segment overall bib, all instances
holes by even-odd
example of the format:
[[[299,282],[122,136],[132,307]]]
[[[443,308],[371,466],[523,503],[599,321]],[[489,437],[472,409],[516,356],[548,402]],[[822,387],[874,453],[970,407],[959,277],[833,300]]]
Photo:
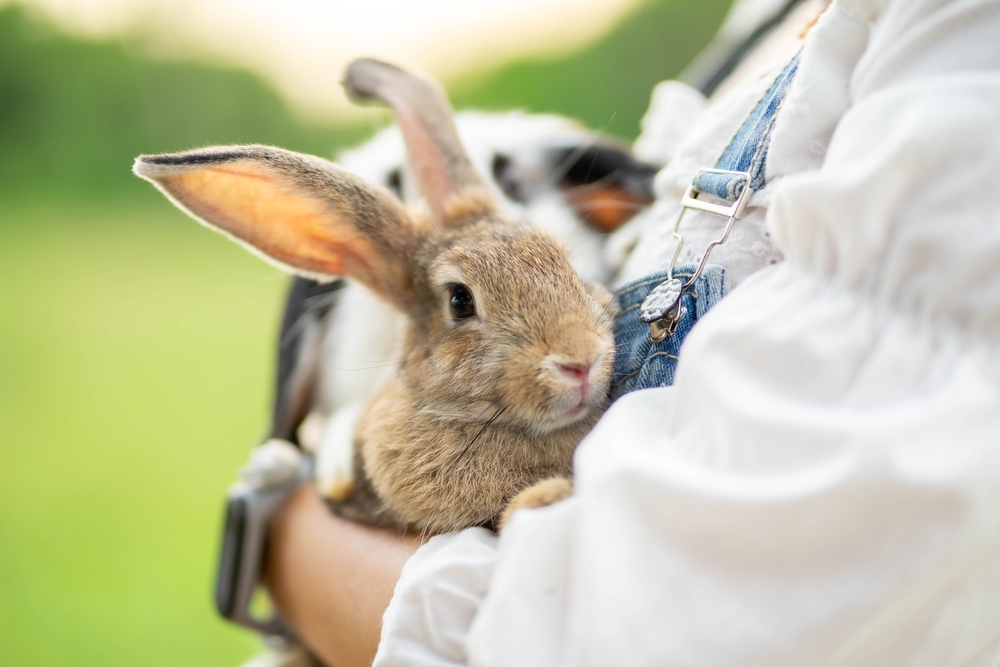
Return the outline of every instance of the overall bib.
[[[691,329],[725,294],[725,273],[723,267],[707,263],[711,250],[725,241],[734,223],[740,218],[751,195],[764,187],[767,151],[775,119],[797,70],[800,57],[798,53],[786,66],[747,117],[713,168],[699,170],[684,197],[674,230],[678,243],[670,268],[666,271],[633,280],[615,291],[621,312],[616,322],[616,360],[610,394],[612,401],[633,390],[667,386],[673,383],[679,353],[684,340]],[[696,209],[728,218],[728,224],[722,236],[707,247],[699,264],[676,265],[683,241],[679,232],[686,209]],[[707,193],[723,203],[715,205],[698,198]]]

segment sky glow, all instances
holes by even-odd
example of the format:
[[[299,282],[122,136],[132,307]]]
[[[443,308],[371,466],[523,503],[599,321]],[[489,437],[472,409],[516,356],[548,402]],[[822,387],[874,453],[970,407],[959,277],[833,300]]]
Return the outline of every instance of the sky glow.
[[[527,55],[552,56],[573,50],[604,34],[643,0],[367,0],[351,2],[340,0],[66,0],[19,0],[43,13],[70,33],[98,38],[142,34],[155,53],[164,57],[205,58],[248,67],[264,75],[304,114],[320,118],[359,112],[347,102],[337,83],[348,60],[361,55],[377,57],[424,70],[445,80]],[[0,0],[2,5],[17,0]]]

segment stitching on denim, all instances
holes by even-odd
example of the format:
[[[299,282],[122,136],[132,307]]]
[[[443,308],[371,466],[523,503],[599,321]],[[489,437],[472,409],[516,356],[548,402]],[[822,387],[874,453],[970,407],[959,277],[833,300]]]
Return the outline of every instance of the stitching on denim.
[[[666,352],[658,352],[649,356],[645,359],[644,364],[654,359],[655,358],[665,356],[672,359],[677,360],[679,356]]]
[[[623,316],[628,313],[632,311],[636,310],[640,308],[643,302],[638,302],[624,309],[620,312],[619,317]]]
[[[625,337],[640,331],[648,332],[648,325],[637,320],[633,323],[628,325],[628,328],[622,327],[617,330],[616,335],[616,339]]]
[[[647,357],[642,363],[638,369],[628,374],[623,376],[616,382],[612,384],[612,387],[618,388],[626,381],[642,372],[648,362],[658,357],[666,357],[678,361],[678,356],[665,352],[658,352]]]
[[[618,378],[611,383],[611,387],[618,387],[627,380],[639,374],[643,370],[646,360],[644,359],[629,365],[633,370],[629,371]]]

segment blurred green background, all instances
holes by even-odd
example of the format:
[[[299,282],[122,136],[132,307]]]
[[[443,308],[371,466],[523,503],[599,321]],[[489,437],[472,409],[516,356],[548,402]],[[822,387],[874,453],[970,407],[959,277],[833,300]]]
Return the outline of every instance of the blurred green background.
[[[198,63],[152,61],[138,43],[85,41],[66,37],[16,5],[0,7],[0,665],[237,665],[261,648],[252,636],[217,619],[210,602],[223,492],[265,427],[273,363],[272,342],[287,278],[233,244],[193,223],[129,170],[135,155],[218,143],[261,142],[324,155],[365,139],[371,126],[305,125],[261,79],[247,72]],[[634,138],[653,83],[675,76],[712,35],[730,5],[729,0],[649,0],[601,40],[558,60],[517,62],[451,83],[455,106],[559,112],[628,139]]]

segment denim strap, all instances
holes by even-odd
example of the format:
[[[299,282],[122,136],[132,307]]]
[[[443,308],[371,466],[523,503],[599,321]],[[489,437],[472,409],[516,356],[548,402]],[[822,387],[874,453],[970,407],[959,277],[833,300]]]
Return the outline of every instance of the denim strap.
[[[800,60],[798,52],[786,66],[741,126],[716,164],[715,169],[747,174],[750,179],[750,188],[754,191],[760,190],[764,184],[766,161],[771,132],[779,109],[796,74]],[[747,175],[726,175],[710,172],[700,172],[693,184],[697,191],[710,194],[729,202],[736,201],[746,183]]]
[[[800,57],[798,52],[784,68],[739,128],[713,169],[700,169],[681,201],[681,208],[673,228],[673,236],[677,243],[667,271],[667,278],[650,293],[640,308],[640,320],[649,324],[651,336],[655,342],[675,334],[679,322],[684,316],[682,295],[692,287],[705,268],[712,250],[726,241],[736,221],[741,218],[752,194],[764,186],[766,160],[772,128],[779,109],[790,87],[798,68]],[[690,208],[729,218],[721,236],[707,245],[693,274],[686,282],[674,277],[673,272],[684,243],[680,230],[685,212]],[[729,204],[722,205],[698,199],[703,192],[713,195]]]

